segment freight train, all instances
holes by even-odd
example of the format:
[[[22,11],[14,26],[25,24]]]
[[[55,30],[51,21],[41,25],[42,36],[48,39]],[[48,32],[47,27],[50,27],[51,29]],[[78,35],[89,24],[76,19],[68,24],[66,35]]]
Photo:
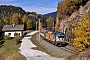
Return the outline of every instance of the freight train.
[[[41,29],[40,33],[41,31],[40,35],[46,40],[57,46],[61,45],[59,46],[61,46],[65,44],[66,42],[65,43],[66,38],[65,34],[61,32],[55,32],[48,30],[44,28],[42,29]]]

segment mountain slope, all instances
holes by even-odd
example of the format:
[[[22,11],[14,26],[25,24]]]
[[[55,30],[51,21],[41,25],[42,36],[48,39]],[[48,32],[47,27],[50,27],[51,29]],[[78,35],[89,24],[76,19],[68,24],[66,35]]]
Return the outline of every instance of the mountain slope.
[[[6,14],[11,13],[16,13],[25,14],[26,12],[20,7],[18,7],[10,5],[9,6],[5,5],[0,5],[0,14],[4,14],[2,13]]]
[[[52,18],[56,18],[56,16],[57,12],[53,12],[51,13],[45,14],[45,17],[48,18],[49,18],[50,15]]]

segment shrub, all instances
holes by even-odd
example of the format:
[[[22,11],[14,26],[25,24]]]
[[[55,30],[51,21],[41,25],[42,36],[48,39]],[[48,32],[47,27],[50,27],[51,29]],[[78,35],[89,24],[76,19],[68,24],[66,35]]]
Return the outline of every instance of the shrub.
[[[82,51],[86,48],[90,47],[90,17],[85,13],[79,23],[78,22],[75,28],[74,32],[76,36],[74,39],[74,43],[73,43],[76,48],[80,51]]]
[[[10,39],[10,35],[5,35],[4,38],[6,40]]]
[[[21,36],[17,33],[14,34],[14,39],[16,40],[16,44],[19,44],[19,40],[21,39]]]

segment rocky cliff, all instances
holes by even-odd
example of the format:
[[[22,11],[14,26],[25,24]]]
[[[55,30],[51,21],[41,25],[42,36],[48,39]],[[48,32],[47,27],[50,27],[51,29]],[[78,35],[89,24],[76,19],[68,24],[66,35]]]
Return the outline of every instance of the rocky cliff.
[[[90,2],[89,0],[85,6],[80,6],[79,10],[73,13],[72,14],[70,17],[67,17],[60,22],[60,27],[59,27],[61,32],[64,32],[66,34],[68,41],[70,37],[71,38],[73,39],[74,35],[73,32],[75,23],[80,20],[80,19],[83,15],[84,11],[85,12],[89,15],[90,15]],[[71,25],[70,26],[70,24],[71,24]]]

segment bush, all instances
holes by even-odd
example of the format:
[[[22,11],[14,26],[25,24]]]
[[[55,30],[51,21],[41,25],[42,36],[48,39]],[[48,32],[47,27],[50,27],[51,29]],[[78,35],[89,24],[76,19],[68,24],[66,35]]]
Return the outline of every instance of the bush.
[[[74,38],[74,42],[73,43],[76,48],[80,51],[82,51],[86,48],[90,47],[90,17],[85,13],[84,13],[80,21],[80,22],[77,23],[75,29],[74,28],[74,33],[76,37]]]
[[[21,39],[21,36],[17,33],[14,34],[14,39],[16,40],[16,44],[19,44],[19,40]]]
[[[10,35],[5,35],[4,38],[5,40],[9,40],[10,39]]]

